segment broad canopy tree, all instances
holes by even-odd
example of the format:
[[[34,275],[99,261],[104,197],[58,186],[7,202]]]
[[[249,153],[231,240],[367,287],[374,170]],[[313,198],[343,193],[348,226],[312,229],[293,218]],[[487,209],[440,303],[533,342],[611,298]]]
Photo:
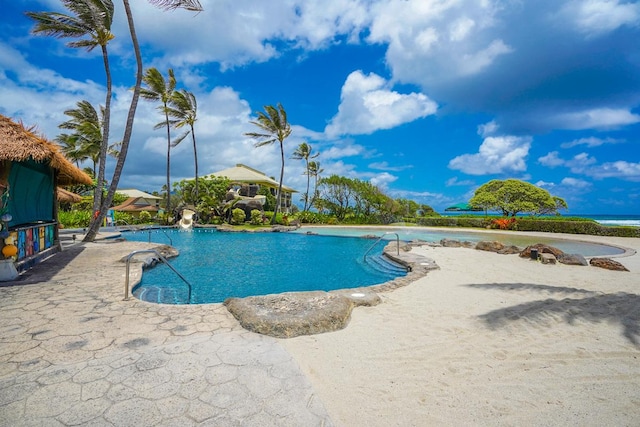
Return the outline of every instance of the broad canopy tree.
[[[568,208],[565,200],[559,197],[551,195],[548,191],[529,183],[515,179],[508,179],[506,180],[493,180],[483,185],[476,190],[474,196],[468,201],[471,206],[485,210],[500,211],[505,216],[515,217],[519,213],[535,215],[552,214],[559,215],[559,210]]]

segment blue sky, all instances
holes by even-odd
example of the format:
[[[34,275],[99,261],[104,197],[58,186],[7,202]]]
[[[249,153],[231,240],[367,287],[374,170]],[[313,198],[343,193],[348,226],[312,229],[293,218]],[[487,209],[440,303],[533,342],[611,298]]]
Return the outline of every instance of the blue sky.
[[[640,2],[619,0],[379,0],[324,0],[320,3],[301,0],[201,0],[206,11],[196,14],[183,11],[163,12],[141,0],[131,1],[146,67],[156,66],[164,75],[173,67],[180,86],[196,94],[199,110],[196,132],[201,176],[242,162],[271,176],[279,176],[280,157],[276,146],[256,148],[243,134],[256,129],[249,123],[265,105],[283,104],[294,132],[286,142],[285,184],[304,191],[303,163],[289,158],[300,142],[311,144],[326,175],[337,174],[370,181],[394,197],[409,198],[443,211],[447,206],[468,200],[478,186],[492,179],[518,178],[536,184],[567,200],[570,214],[605,213],[640,214]],[[24,11],[62,11],[59,0],[17,0],[4,3],[0,29],[0,113],[36,128],[51,140],[59,134],[58,124],[67,119],[63,112],[82,100],[104,105],[105,77],[99,50],[90,53],[65,47],[66,41],[29,34],[33,26]],[[140,101],[131,145],[120,187],[156,191],[166,182],[166,138],[152,126],[162,119],[153,103]],[[121,139],[135,68],[122,3],[115,0],[114,39],[109,46],[114,85],[112,141]],[[172,181],[194,177],[193,152],[188,139],[172,151]]]

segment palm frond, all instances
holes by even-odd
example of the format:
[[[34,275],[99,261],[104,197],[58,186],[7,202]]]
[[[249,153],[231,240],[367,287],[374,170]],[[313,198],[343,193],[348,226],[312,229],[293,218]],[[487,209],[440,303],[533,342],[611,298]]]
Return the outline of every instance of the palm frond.
[[[190,130],[185,132],[176,138],[171,142],[171,147],[174,148],[182,142],[191,132]]]
[[[150,3],[155,6],[164,10],[174,10],[180,8],[191,11],[195,11],[199,12],[204,10],[198,0],[149,0]]]

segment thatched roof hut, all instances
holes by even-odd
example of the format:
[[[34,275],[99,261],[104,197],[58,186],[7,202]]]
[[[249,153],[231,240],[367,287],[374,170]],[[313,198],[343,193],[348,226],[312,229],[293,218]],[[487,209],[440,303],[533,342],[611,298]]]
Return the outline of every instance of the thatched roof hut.
[[[77,194],[64,189],[60,187],[57,187],[56,192],[56,197],[59,202],[70,203],[78,203],[83,200],[81,196]]]
[[[76,200],[74,194],[57,188],[62,185],[80,184],[93,185],[92,178],[65,158],[58,146],[5,116],[0,115],[0,213],[6,214],[2,226],[4,234],[9,236],[0,240],[0,248],[16,246],[10,251],[16,251],[12,258],[18,271],[26,270],[41,260],[61,250],[58,228],[58,196]],[[0,280],[7,280],[1,276]],[[13,280],[11,275],[8,280]]]
[[[30,129],[25,128],[22,124],[15,123],[7,117],[0,114],[0,161],[23,162],[31,159],[37,163],[46,163],[58,173],[57,180],[57,185],[85,184],[90,186],[93,182],[91,177],[68,161],[61,152],[57,145],[37,135]]]

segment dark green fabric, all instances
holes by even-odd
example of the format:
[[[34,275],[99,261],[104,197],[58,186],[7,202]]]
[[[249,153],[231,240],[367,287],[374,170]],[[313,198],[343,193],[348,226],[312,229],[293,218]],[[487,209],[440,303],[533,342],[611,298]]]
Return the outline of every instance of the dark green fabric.
[[[41,221],[50,221],[54,219],[54,200],[55,194],[53,169],[47,164],[39,163],[30,160],[26,162],[13,163],[10,170],[9,179],[10,190],[9,211],[13,218],[9,223],[10,227]]]

